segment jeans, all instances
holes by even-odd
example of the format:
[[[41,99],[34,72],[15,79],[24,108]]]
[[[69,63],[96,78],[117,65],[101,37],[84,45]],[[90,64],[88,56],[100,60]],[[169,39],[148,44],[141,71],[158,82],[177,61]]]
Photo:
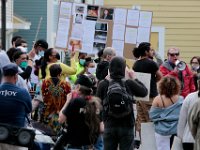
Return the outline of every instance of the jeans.
[[[104,150],[103,139],[102,134],[100,134],[97,140],[97,141],[94,146],[95,150]]]
[[[104,150],[117,150],[119,145],[119,150],[133,150],[134,146],[134,132],[133,127],[113,127],[111,128],[105,128],[104,133],[103,142],[104,140]]]

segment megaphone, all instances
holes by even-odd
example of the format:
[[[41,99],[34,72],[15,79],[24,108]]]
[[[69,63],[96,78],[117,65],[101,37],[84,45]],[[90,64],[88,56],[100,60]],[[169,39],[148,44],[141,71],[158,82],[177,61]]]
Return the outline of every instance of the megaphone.
[[[179,71],[181,71],[185,70],[186,66],[186,63],[182,61],[178,60],[175,62],[175,64],[176,66]]]

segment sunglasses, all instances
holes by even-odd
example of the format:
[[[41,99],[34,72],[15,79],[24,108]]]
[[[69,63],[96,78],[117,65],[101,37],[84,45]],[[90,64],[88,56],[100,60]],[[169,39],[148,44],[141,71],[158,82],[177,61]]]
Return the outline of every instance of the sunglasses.
[[[179,56],[179,53],[167,53],[171,56],[174,57],[175,56]]]

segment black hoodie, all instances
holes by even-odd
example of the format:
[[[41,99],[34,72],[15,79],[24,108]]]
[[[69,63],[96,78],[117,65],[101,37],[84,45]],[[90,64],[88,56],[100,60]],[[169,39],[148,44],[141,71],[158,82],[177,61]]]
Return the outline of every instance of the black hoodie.
[[[110,76],[112,79],[121,79],[125,77],[125,73],[126,63],[124,58],[120,57],[115,57],[111,60],[109,68]]]
[[[97,66],[96,72],[96,76],[99,81],[105,79],[105,78],[108,74],[109,62],[107,61],[104,61],[100,62]]]

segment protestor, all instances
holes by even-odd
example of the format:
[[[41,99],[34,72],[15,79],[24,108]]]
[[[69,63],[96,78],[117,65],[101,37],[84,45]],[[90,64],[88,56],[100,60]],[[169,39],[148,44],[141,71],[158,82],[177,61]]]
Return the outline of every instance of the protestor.
[[[150,117],[150,119],[154,122],[155,128],[155,134],[157,150],[170,150],[170,149],[172,145],[174,136],[177,134],[177,127],[180,111],[183,101],[183,97],[179,95],[180,91],[180,84],[178,80],[174,77],[171,76],[167,76],[162,78],[158,85],[159,95],[155,97],[153,101],[152,106],[149,113]]]
[[[188,116],[189,127],[192,135],[195,140],[194,149],[195,150],[199,150],[200,148],[200,136],[199,138],[200,132],[200,87],[198,86],[199,87],[197,92],[192,93],[189,95],[192,101],[194,100],[195,101]],[[198,80],[198,85],[200,85],[200,80]]]
[[[18,38],[15,42],[15,47],[21,49],[21,51],[27,53],[28,51],[28,46],[27,41],[21,38]]]
[[[197,81],[198,80],[200,79],[200,57],[199,56],[195,56],[190,60],[191,70],[193,74],[194,82],[196,90],[198,90],[198,86]]]
[[[193,77],[193,75],[187,64],[183,63],[185,62],[181,62],[182,64],[182,68],[179,68],[176,64],[177,60],[180,61],[180,52],[179,48],[173,47],[171,48],[169,48],[167,54],[168,58],[159,68],[163,75],[163,76],[170,75],[171,75],[177,78],[181,83],[181,94],[184,98],[185,97],[190,93],[195,91],[195,87]],[[184,66],[185,64],[185,68]]]
[[[58,51],[52,48],[50,48],[46,50],[44,54],[44,58],[41,63],[42,64],[38,64],[41,65],[39,72],[39,79],[47,79],[51,76],[50,75],[49,69],[52,64],[59,64],[62,69],[61,77],[60,78],[61,80],[65,80],[67,76],[72,75],[76,73],[76,67],[74,55],[76,54],[73,52],[71,54],[71,66],[68,66],[60,62],[57,61],[60,60],[60,56],[58,52],[56,52]]]
[[[72,75],[69,77],[70,81],[72,81],[72,83],[75,83],[77,79],[78,76],[85,73],[87,69],[88,66],[86,64],[86,60],[85,59],[87,55],[87,53],[85,53],[79,52],[78,58],[78,62],[76,62],[76,71],[77,69],[76,74]]]
[[[183,102],[179,118],[178,126],[177,130],[177,134],[178,136],[181,140],[183,144],[183,150],[193,150],[194,144],[194,138],[192,136],[191,132],[189,128],[189,122],[188,117],[189,113],[193,110],[193,107],[198,100],[199,102],[198,95],[198,91],[191,93],[187,95]]]
[[[23,88],[16,86],[16,83],[18,79],[18,68],[16,64],[11,63],[9,64],[4,66],[2,70],[3,72],[3,82],[0,86],[0,104],[1,102],[0,109],[0,123],[4,123],[13,126],[13,125],[19,127],[25,127],[26,123],[26,119],[27,115],[31,112],[32,108],[31,102],[31,98],[27,90]],[[20,150],[25,149],[20,147],[1,143],[0,145],[0,149],[5,150],[7,149],[12,150]],[[9,132],[13,132],[11,131],[9,130]]]
[[[99,82],[104,79],[105,79],[105,78],[108,74],[108,72],[109,64],[111,60],[116,54],[115,49],[111,47],[106,47],[103,51],[102,61],[99,62],[97,66],[96,72],[96,76]]]
[[[147,95],[147,90],[146,88],[139,80],[135,79],[134,73],[132,70],[128,72],[128,75],[129,79],[125,80],[125,72],[126,64],[125,60],[121,57],[114,57],[111,61],[109,67],[109,69],[110,75],[100,82],[97,88],[97,95],[102,101],[103,106],[103,110],[102,114],[103,116],[103,120],[105,128],[103,136],[104,145],[104,149],[107,150],[117,150],[119,144],[119,149],[121,150],[125,150],[129,149],[132,150],[134,146],[134,121],[133,102],[134,102],[132,98],[133,95],[143,97]],[[113,82],[112,86],[115,83],[120,85],[126,92],[126,102],[123,102],[123,98],[122,99],[121,95],[118,96],[117,92],[116,94],[112,99],[111,97],[110,103],[107,100],[107,96],[108,89],[111,85]],[[124,110],[123,113],[125,115],[118,114],[122,117],[117,118],[117,116],[112,116],[110,115],[114,113],[109,113],[110,108],[111,104],[111,100],[113,103],[112,107],[116,106],[117,107],[120,105],[120,110]],[[122,101],[120,104],[115,105],[118,101]],[[125,108],[127,109],[122,109]]]
[[[101,128],[102,124],[100,121],[100,116],[101,106],[99,98],[96,97],[91,95],[92,93],[92,88],[93,84],[91,79],[85,75],[79,75],[77,80],[75,84],[76,84],[76,86],[75,90],[70,93],[67,97],[67,101],[64,106],[60,112],[59,117],[59,122],[63,123],[67,120],[67,135],[65,139],[64,139],[67,144],[66,149],[69,150],[75,149],[78,150],[82,150],[93,149],[94,145],[96,142],[99,135],[102,130]]]
[[[136,58],[140,58],[134,63],[133,68],[133,70],[136,72],[146,73],[151,74],[150,85],[149,101],[137,101],[136,105],[137,107],[136,129],[140,134],[141,132],[141,123],[149,122],[151,121],[149,117],[149,111],[151,107],[153,99],[158,95],[157,87],[156,83],[161,79],[162,75],[160,71],[159,70],[158,64],[151,59],[149,59],[149,56],[151,56],[152,52],[153,51],[150,43],[146,42],[141,42],[138,47],[133,49],[133,54]]]
[[[10,48],[10,50],[9,48],[7,52],[6,52],[10,60],[10,62],[13,62],[14,64],[14,60],[13,57],[16,52],[20,50],[21,49],[15,48]]]
[[[18,39],[22,39],[22,37],[18,35],[17,35],[13,37],[12,36],[11,45],[12,43],[12,48],[16,48],[15,43]]]
[[[69,83],[64,80],[61,80],[60,78],[62,70],[59,64],[52,64],[49,69],[50,69],[50,78],[43,80],[41,89],[43,98],[44,107],[39,118],[39,122],[41,122],[51,127],[52,131],[52,135],[56,136],[57,134],[60,130],[61,126],[58,122],[58,115],[65,103],[67,98],[67,94],[71,92],[71,88],[69,84]]]
[[[7,55],[6,56],[6,52],[4,50],[0,50],[0,69],[1,71],[3,67],[11,63],[10,62],[10,61]],[[28,88],[26,83],[24,79],[19,75],[18,74],[18,79],[16,85],[21,88],[25,88],[28,92]],[[1,78],[3,74],[2,72],[1,76]]]
[[[31,89],[34,93],[36,90],[36,88],[39,83],[38,73],[35,74],[35,72],[38,72],[39,68],[37,67],[37,63],[39,63],[40,59],[42,59],[43,56],[44,58],[44,52],[47,48],[48,50],[48,44],[45,40],[41,39],[39,40],[37,40],[34,45],[33,48],[35,52],[35,57],[33,59],[33,65],[31,75],[30,81],[31,83]]]

